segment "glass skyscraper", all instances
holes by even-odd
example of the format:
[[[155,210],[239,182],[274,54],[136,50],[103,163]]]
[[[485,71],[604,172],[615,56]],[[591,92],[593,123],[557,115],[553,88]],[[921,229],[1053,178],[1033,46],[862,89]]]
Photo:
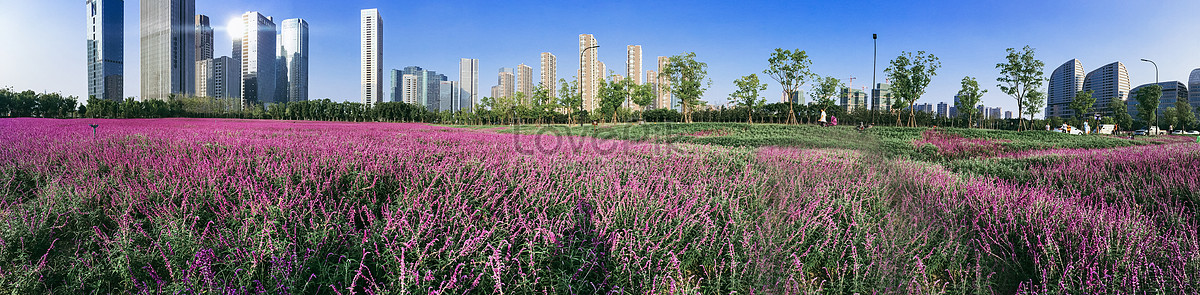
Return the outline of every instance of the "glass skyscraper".
[[[288,101],[308,101],[308,82],[309,38],[308,23],[302,19],[296,18],[284,20],[280,26],[279,43],[281,59],[286,70],[286,95]]]
[[[88,93],[91,98],[121,101],[123,96],[123,8],[123,0],[88,0],[86,4],[87,14],[87,35]]]
[[[194,0],[142,0],[140,5],[141,59],[141,99],[166,99],[172,94],[190,95],[194,93],[195,81],[195,57],[194,53],[195,29]]]

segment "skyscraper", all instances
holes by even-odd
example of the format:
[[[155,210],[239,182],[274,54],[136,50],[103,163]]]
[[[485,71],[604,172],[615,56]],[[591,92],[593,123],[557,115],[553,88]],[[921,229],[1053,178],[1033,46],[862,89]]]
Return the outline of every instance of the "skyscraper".
[[[195,15],[195,61],[201,61],[211,59],[213,58],[214,44],[214,36],[209,17],[205,15]]]
[[[368,107],[372,107],[379,103],[383,102],[383,89],[382,82],[383,71],[382,67],[383,53],[383,29],[381,16],[377,9],[365,9],[360,12],[361,22],[361,98],[361,102]]]
[[[142,0],[140,5],[141,63],[141,99],[166,99],[171,94],[189,95],[194,93],[195,81],[195,56],[194,51],[195,33],[194,0]]]
[[[556,56],[548,52],[541,53],[540,66],[540,85],[546,89],[549,98],[553,99],[557,98],[557,91],[556,87],[557,77],[557,61]]]
[[[1200,69],[1195,69],[1190,73],[1188,85],[1189,93],[1188,98],[1190,104],[1193,109],[1200,107]]]
[[[635,84],[640,85],[643,83],[641,75],[642,71],[642,45],[627,45],[627,62],[626,77],[632,79]]]
[[[459,110],[464,110],[472,113],[478,102],[478,96],[479,92],[478,85],[478,59],[461,58],[460,61],[460,81],[459,85],[461,89]]]
[[[279,46],[283,65],[286,69],[286,93],[287,101],[308,101],[308,72],[309,50],[309,36],[308,23],[303,19],[295,18],[282,21],[280,28]]]
[[[842,87],[840,97],[840,105],[843,106],[847,113],[851,113],[861,109],[866,109],[868,101],[868,96],[865,90],[857,89],[852,89],[849,87]]]
[[[422,93],[422,83],[416,74],[401,74],[401,92],[402,102],[410,104],[418,104],[420,103],[418,94]]]
[[[440,81],[439,84],[440,89],[439,94],[440,96],[438,100],[439,104],[438,109],[440,111],[457,111],[461,108],[460,104],[461,100],[460,96],[462,92],[458,81]]]
[[[593,35],[589,34],[579,34],[579,45],[580,53],[582,57],[581,64],[579,81],[578,85],[582,91],[582,103],[583,109],[590,112],[598,108],[599,104],[597,94],[601,80],[604,79],[604,72],[601,70],[598,59],[597,48],[590,48],[598,45]]]
[[[655,108],[662,109],[672,108],[671,102],[672,96],[670,90],[670,81],[668,77],[663,74],[663,70],[668,66],[670,60],[669,57],[664,56],[660,56],[657,58],[658,64],[658,71],[656,75],[657,85],[658,91],[657,89],[655,104]]]
[[[1072,59],[1059,67],[1053,72],[1049,80],[1047,106],[1045,112],[1045,117],[1048,118],[1052,117],[1067,118],[1074,116],[1074,111],[1069,108],[1070,101],[1073,101],[1077,93],[1082,91],[1085,77],[1085,71],[1081,62],[1077,59]]]
[[[530,99],[533,95],[534,85],[533,87],[532,69],[529,65],[521,64],[517,66],[516,77],[516,86],[515,93],[523,93],[526,100],[520,103],[527,104],[531,101]]]
[[[276,103],[277,66],[276,27],[272,19],[252,10],[242,15],[241,54],[241,88],[240,97],[243,102],[243,106],[259,103]]]
[[[1082,91],[1093,91],[1093,98],[1095,98],[1094,109],[1098,112],[1107,115],[1111,115],[1114,110],[1109,109],[1110,101],[1117,100],[1125,101],[1129,97],[1130,89],[1130,83],[1127,70],[1123,64],[1119,62],[1114,62],[1088,73],[1085,77],[1082,89]]]
[[[647,70],[645,78],[646,84],[650,85],[650,88],[652,95],[656,95],[658,93],[658,89],[659,85],[657,77],[657,71],[651,70]],[[658,97],[655,97],[651,102],[648,109],[653,109],[657,108],[656,102]]]
[[[438,101],[440,97],[440,81],[447,81],[446,77],[435,72],[426,70],[418,66],[409,66],[400,71],[393,71],[393,86],[398,82],[402,85],[399,93],[393,93],[393,101],[400,101],[425,106],[430,110],[437,110],[439,105]],[[416,79],[412,87],[417,87],[410,91],[403,89],[404,86],[409,86],[402,78],[407,75],[411,75]]]
[[[88,96],[100,99],[119,101],[123,99],[123,40],[124,4],[123,0],[88,0],[86,4],[87,12],[87,34]]]
[[[389,81],[390,81],[390,95],[390,102],[403,102],[403,73],[399,70],[393,69],[389,72],[391,73]]]
[[[949,116],[949,106],[950,105],[945,102],[939,102],[937,105],[937,111],[936,113],[937,117],[942,118],[948,118]]]

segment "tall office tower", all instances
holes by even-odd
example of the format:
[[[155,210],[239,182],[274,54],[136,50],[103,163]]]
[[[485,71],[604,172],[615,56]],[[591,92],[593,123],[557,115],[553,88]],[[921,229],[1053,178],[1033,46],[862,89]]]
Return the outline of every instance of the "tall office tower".
[[[598,108],[599,102],[597,96],[600,82],[604,77],[604,72],[601,71],[598,59],[597,48],[590,48],[598,45],[596,40],[592,34],[579,34],[579,47],[582,58],[580,68],[580,75],[578,85],[582,91],[582,101],[583,109],[589,111],[593,111]]]
[[[195,56],[194,51],[195,33],[194,0],[142,0],[140,5],[141,63],[141,99],[166,99],[172,94],[190,95],[194,93],[195,81]]]
[[[643,81],[641,76],[642,70],[642,49],[641,45],[628,45],[627,47],[626,76],[633,80],[634,84],[641,85]]]
[[[401,83],[401,92],[402,102],[410,104],[421,104],[419,94],[423,92],[422,84],[419,78],[416,74],[402,74]]]
[[[1013,112],[1011,111],[1005,111],[1004,114],[1004,119],[1013,119]]]
[[[1188,99],[1190,104],[1193,109],[1200,108],[1200,69],[1195,69],[1190,73],[1188,85],[1189,93]]]
[[[284,20],[280,26],[280,54],[286,71],[286,95],[287,101],[307,101],[308,97],[309,29],[308,23],[304,19],[294,18]]]
[[[382,84],[383,74],[382,64],[383,58],[383,29],[381,16],[377,9],[363,9],[361,15],[361,102],[369,108],[383,101],[383,88]]]
[[[460,58],[459,80],[460,92],[460,104],[458,110],[464,110],[472,113],[479,100],[478,77],[478,59]]]
[[[1156,84],[1152,83],[1141,85],[1131,90],[1127,104],[1127,109],[1132,118],[1138,118],[1139,108],[1138,109],[1139,102],[1133,96],[1144,87],[1155,85],[1161,86],[1161,94],[1157,111],[1160,119],[1166,112],[1167,108],[1173,108],[1176,102],[1181,100],[1188,101],[1190,94],[1188,87],[1184,83],[1177,81],[1165,81]]]
[[[1109,105],[1112,100],[1117,100],[1126,101],[1129,97],[1131,86],[1126,68],[1121,62],[1114,62],[1093,71],[1087,74],[1083,84],[1082,91],[1093,90],[1093,98],[1095,98],[1094,108],[1098,113],[1102,113],[1106,115],[1112,115],[1114,110],[1110,110]]]
[[[433,71],[426,71],[425,84],[426,82],[426,98],[425,105],[428,111],[437,112],[440,108],[441,90],[440,84],[444,81],[448,81],[448,77],[442,74],[438,74]]]
[[[394,87],[398,82],[401,86],[399,92],[393,92],[393,101],[401,101],[424,106],[431,110],[436,110],[439,104],[438,102],[440,95],[440,82],[447,80],[446,76],[438,74],[433,71],[429,71],[417,66],[409,66],[399,71],[393,71],[392,82]],[[411,91],[404,91],[403,86],[407,85],[403,80],[404,75],[412,75],[416,81],[416,88]]]
[[[458,81],[440,81],[439,84],[440,91],[438,100],[439,104],[437,109],[440,111],[458,111],[461,106],[459,104],[461,100],[460,96],[462,92]]]
[[[533,94],[534,87],[533,86],[532,68],[524,64],[517,65],[516,78],[516,86],[515,93],[523,93],[526,100],[520,103],[529,104],[531,98]]]
[[[240,96],[244,107],[259,103],[271,103],[276,102],[277,66],[276,27],[272,18],[264,16],[257,12],[252,11],[242,14],[241,55],[241,87]]]
[[[1082,90],[1085,76],[1085,71],[1081,62],[1077,59],[1072,59],[1059,67],[1053,72],[1049,80],[1047,105],[1045,112],[1045,118],[1055,117],[1064,118],[1074,117],[1074,111],[1069,108],[1069,104],[1073,101],[1077,93]]]
[[[872,91],[871,100],[871,106],[872,110],[882,111],[886,112],[891,110],[894,98],[892,92],[890,83],[877,83]]]
[[[515,77],[511,71],[503,71],[503,68],[498,74],[498,82],[493,94],[493,98],[503,97],[510,98],[514,96],[514,85]]]
[[[214,44],[214,36],[209,17],[205,15],[195,15],[195,61],[201,61],[211,59],[213,58]],[[201,91],[197,90],[197,94]]]
[[[945,102],[939,102],[937,105],[937,117],[942,118],[948,118],[949,114],[949,106],[950,105]]]
[[[399,70],[393,69],[389,72],[391,73],[389,81],[390,81],[390,88],[391,94],[389,102],[403,102],[403,72]]]
[[[88,0],[86,4],[87,12],[87,34],[88,96],[100,99],[119,101],[123,100],[123,38],[124,4],[123,0]]]
[[[557,98],[557,60],[556,56],[548,52],[541,53],[540,66],[541,73],[540,74],[540,85],[547,90],[548,97],[552,99]]]
[[[672,107],[671,103],[672,97],[670,90],[670,81],[668,77],[662,73],[669,63],[669,57],[660,56],[657,58],[658,64],[657,80],[658,90],[656,94],[655,107],[661,109],[667,109]]]

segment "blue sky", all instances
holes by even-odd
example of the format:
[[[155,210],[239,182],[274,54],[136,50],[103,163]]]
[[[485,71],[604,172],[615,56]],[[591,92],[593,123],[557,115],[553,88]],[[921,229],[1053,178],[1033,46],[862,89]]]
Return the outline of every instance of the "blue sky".
[[[578,33],[593,33],[600,44],[599,57],[612,70],[623,73],[626,44],[643,45],[643,70],[656,69],[656,57],[695,51],[701,61],[707,62],[713,84],[703,100],[719,104],[733,91],[733,79],[763,70],[774,47],[805,50],[810,54],[816,74],[844,79],[855,77],[853,88],[868,87],[872,77],[872,32],[880,35],[877,80],[882,82],[887,62],[902,52],[923,50],[939,56],[943,65],[921,102],[951,101],[963,76],[974,76],[991,91],[982,99],[985,105],[1015,109],[1014,101],[995,87],[996,63],[1003,61],[1005,48],[1029,45],[1037,48],[1037,57],[1046,63],[1046,75],[1070,58],[1079,58],[1089,71],[1116,60],[1126,63],[1133,86],[1154,82],[1154,66],[1137,60],[1147,58],[1158,61],[1162,81],[1185,80],[1192,69],[1200,67],[1200,38],[1194,38],[1200,28],[1200,1],[1184,0],[936,1],[474,1],[343,1],[197,0],[196,13],[209,15],[217,29],[216,55],[229,55],[230,40],[223,26],[244,11],[257,11],[277,19],[305,18],[311,29],[310,97],[358,101],[359,9],[379,8],[384,19],[385,69],[416,65],[457,78],[458,58],[480,58],[480,90],[494,86],[496,69],[524,63],[538,70],[539,54],[548,50],[559,58],[559,78],[571,78],[578,69]],[[84,0],[0,0],[0,56],[0,85],[86,97]],[[138,96],[139,0],[126,0],[126,96]],[[763,95],[769,103],[779,101],[780,87],[765,77],[770,85]]]

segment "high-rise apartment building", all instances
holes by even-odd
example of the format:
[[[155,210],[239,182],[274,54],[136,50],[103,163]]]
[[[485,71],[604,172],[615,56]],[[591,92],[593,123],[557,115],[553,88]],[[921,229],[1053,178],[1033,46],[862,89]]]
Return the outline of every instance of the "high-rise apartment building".
[[[669,63],[670,58],[665,56],[659,56],[657,59],[658,67],[658,71],[655,73],[657,86],[656,97],[654,105],[656,109],[667,109],[673,107],[671,103],[672,99],[672,95],[670,89],[670,81],[668,77],[662,73]]]
[[[124,0],[88,0],[86,4],[87,14],[87,56],[88,78],[88,96],[100,99],[119,101],[123,99],[123,48]]]
[[[842,87],[840,95],[840,105],[845,109],[847,113],[851,113],[861,109],[866,109],[868,101],[868,96],[865,90],[857,89],[852,89],[849,87]]]
[[[287,101],[308,101],[308,73],[309,51],[309,25],[304,19],[295,18],[285,20],[280,24],[279,41],[280,59],[286,75],[286,85],[285,92]]]
[[[642,45],[628,45],[627,47],[626,76],[633,80],[634,84],[641,85],[643,81],[641,76],[642,70]]]
[[[241,53],[241,89],[240,96],[244,106],[261,103],[276,103],[277,66],[276,27],[272,19],[252,10],[242,15]]]
[[[423,83],[421,83],[420,78],[415,74],[401,74],[401,92],[402,102],[410,104],[420,104],[420,96],[423,92]]]
[[[195,15],[195,60],[200,61],[212,59],[214,55],[214,36],[209,17],[205,15]]]
[[[656,96],[652,100],[650,106],[649,104],[649,109],[655,109],[659,107],[656,105],[658,89],[659,85],[657,77],[658,73],[654,70],[647,70],[646,73],[645,80],[648,85],[650,85],[651,93]]]
[[[1004,119],[1012,119],[1014,118],[1013,114],[1014,115],[1012,111],[1005,111],[1004,114]]]
[[[894,102],[894,98],[891,89],[891,85],[887,83],[877,83],[872,91],[871,100],[871,108],[874,110],[886,112],[891,110],[892,105]]]
[[[1074,116],[1074,111],[1069,108],[1069,104],[1073,101],[1077,93],[1082,91],[1085,77],[1085,71],[1080,60],[1076,59],[1072,59],[1059,67],[1053,72],[1049,80],[1047,104],[1044,117],[1048,118],[1052,117],[1069,118]]]
[[[939,102],[937,105],[937,109],[936,114],[938,118],[948,118],[949,116],[949,106],[950,105],[945,102]]]
[[[502,97],[506,98],[510,98],[514,96],[515,77],[511,68],[502,68],[498,75],[497,85],[493,94],[493,98],[498,98]]]
[[[459,110],[464,110],[472,113],[478,103],[479,96],[478,81],[478,67],[479,59],[474,59],[462,58],[460,61],[460,68],[459,85],[461,89]]]
[[[579,81],[578,85],[582,91],[582,99],[583,109],[590,112],[595,110],[599,107],[598,90],[601,82],[604,78],[604,73],[598,60],[597,48],[592,48],[598,46],[597,42],[593,35],[589,34],[579,34],[579,43],[580,55],[582,56]]]
[[[361,76],[360,82],[361,86],[361,102],[369,108],[383,102],[384,90],[382,85],[383,73],[383,39],[383,26],[381,16],[378,9],[364,9],[360,13],[361,36],[360,40]]]
[[[194,93],[195,81],[195,47],[195,9],[194,0],[141,0],[140,5],[140,21],[141,99],[167,99],[171,94],[190,95]]]
[[[553,99],[557,98],[557,60],[556,56],[548,52],[542,52],[540,60],[540,84],[547,92],[549,98]]]
[[[514,93],[524,93],[525,101],[519,103],[528,104],[531,102],[530,98],[532,97],[534,88],[532,73],[532,69],[529,65],[521,64],[516,67],[516,88]]]
[[[238,61],[227,56],[223,56],[196,62],[196,79],[197,83],[196,88],[196,95],[199,96],[223,99],[238,98],[240,94],[240,82],[241,66]]]
[[[1096,112],[1111,115],[1113,110],[1109,109],[1110,102],[1114,100],[1127,101],[1130,91],[1130,82],[1126,68],[1121,62],[1114,62],[1088,73],[1085,78],[1081,91],[1093,91],[1093,97],[1095,100],[1094,108]]]

